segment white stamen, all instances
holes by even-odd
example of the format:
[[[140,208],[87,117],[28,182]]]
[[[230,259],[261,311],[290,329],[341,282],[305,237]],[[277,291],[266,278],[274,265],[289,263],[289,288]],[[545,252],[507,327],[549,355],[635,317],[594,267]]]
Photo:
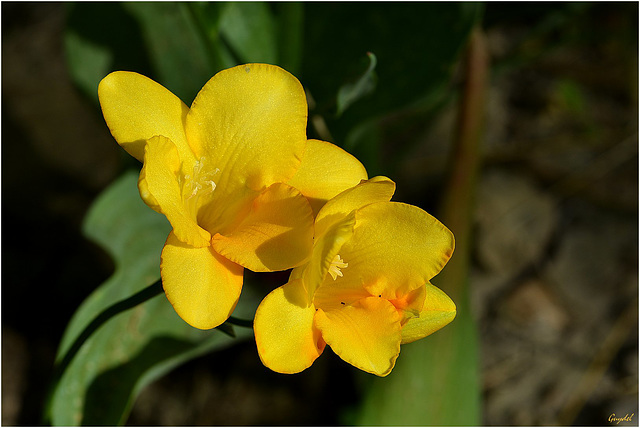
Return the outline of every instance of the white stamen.
[[[200,160],[196,161],[193,167],[193,175],[186,174],[184,175],[183,186],[184,195],[190,190],[186,199],[187,201],[196,196],[200,196],[210,194],[214,192],[216,188],[216,184],[213,180],[213,177],[219,173],[220,169],[216,168],[212,171],[201,175],[202,168],[206,160],[204,156]]]
[[[348,267],[348,263],[344,263],[344,262],[339,255],[336,255],[332,261],[328,271],[331,276],[332,276],[333,280],[336,280],[338,276],[343,278],[343,274],[340,269],[343,269]]]

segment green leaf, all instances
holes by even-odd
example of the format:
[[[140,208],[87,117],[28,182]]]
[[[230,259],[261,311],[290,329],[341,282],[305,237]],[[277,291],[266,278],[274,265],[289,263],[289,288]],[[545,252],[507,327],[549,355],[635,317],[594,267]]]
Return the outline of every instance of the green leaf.
[[[381,121],[392,115],[397,123],[398,113],[404,113],[420,104],[422,118],[433,113],[425,107],[436,107],[441,104],[439,99],[426,105],[425,99],[432,100],[450,92],[452,78],[471,29],[481,16],[483,5],[478,3],[442,2],[346,2],[305,2],[305,55],[301,76],[307,90],[313,95],[316,106],[312,114],[324,117],[333,142],[343,147],[347,139],[356,140],[349,133],[364,122]],[[365,52],[374,52],[377,58],[376,74],[377,82],[375,91],[363,102],[354,103],[341,116],[336,117],[336,92],[350,77],[361,73],[360,59]],[[360,160],[378,157],[378,161],[386,165],[385,171],[376,171],[388,175],[397,175],[395,170],[402,162],[398,157],[418,140],[414,138],[399,137],[383,147],[384,155],[377,146],[359,142],[349,151]],[[373,166],[365,162],[365,166],[368,170]]]
[[[156,72],[158,82],[165,86],[189,105],[203,85],[218,71],[226,66],[212,50],[210,46],[187,3],[165,2],[128,2],[123,5],[137,20],[142,29],[147,48],[149,52],[152,64]]]
[[[113,54],[107,47],[99,45],[92,41],[84,38],[76,32],[71,30],[65,33],[64,40],[70,74],[72,78],[82,91],[89,97],[95,97],[96,90],[97,86],[101,79],[108,74],[113,58]]]
[[[238,59],[242,63],[260,62],[274,64],[278,64],[278,52],[274,18],[267,3],[253,2],[231,2],[226,5],[220,21],[220,30],[224,38],[234,51]]]
[[[457,306],[458,314],[452,323],[429,337],[403,346],[393,372],[385,379],[372,379],[365,390],[364,404],[360,414],[356,413],[357,423],[365,425],[393,425],[473,426],[481,424],[480,389],[477,334],[470,311],[469,282],[473,203],[479,165],[480,142],[488,72],[487,52],[483,34],[479,28],[472,30],[464,68],[466,80],[459,107],[466,113],[456,125],[457,131],[449,180],[439,217],[456,236],[456,250],[448,263],[433,282],[450,296]]]
[[[159,295],[108,320],[85,342],[58,382],[53,388],[47,410],[49,422],[54,425],[115,425],[124,423],[135,398],[142,388],[181,363],[215,349],[231,345],[237,341],[220,331],[204,331],[193,328],[180,319],[164,295]],[[58,353],[58,362],[62,359],[75,339],[94,318],[107,307],[137,292],[159,279],[160,252],[171,227],[164,217],[149,208],[140,199],[137,188],[137,173],[132,172],[125,175],[108,188],[95,202],[85,220],[84,233],[108,252],[114,260],[116,268],[113,276],[91,294],[74,315],[64,334]],[[256,299],[245,293],[233,315],[250,318],[257,305]],[[252,336],[252,329],[238,328],[235,333],[240,339]]]
[[[368,52],[369,65],[365,71],[356,82],[343,85],[339,90],[337,96],[337,117],[341,116],[346,109],[355,102],[369,94],[375,89],[376,81],[376,77],[374,72],[377,62],[376,56],[372,53]]]
[[[275,9],[276,27],[278,39],[279,52],[279,65],[294,75],[299,76],[303,53],[304,6],[301,2],[283,2],[271,3]]]
[[[141,73],[148,73],[150,69],[148,57],[143,45],[139,26],[133,17],[125,11],[120,3],[84,3],[68,3],[64,39],[65,54],[70,75],[74,82],[87,97],[97,103],[97,89],[99,81],[113,70],[134,70]]]
[[[213,66],[215,72],[238,65],[238,59],[234,57],[232,52],[224,40],[220,30],[222,15],[226,7],[226,3],[212,2],[189,2],[186,5],[195,23],[196,23],[200,33],[207,47]]]
[[[402,346],[400,355],[392,372],[385,378],[372,378],[363,380],[366,384],[366,394],[355,424],[366,426],[378,425],[387,426],[476,426],[481,423],[480,410],[480,381],[478,373],[478,342],[474,324],[468,311],[463,310],[450,325],[424,339]]]

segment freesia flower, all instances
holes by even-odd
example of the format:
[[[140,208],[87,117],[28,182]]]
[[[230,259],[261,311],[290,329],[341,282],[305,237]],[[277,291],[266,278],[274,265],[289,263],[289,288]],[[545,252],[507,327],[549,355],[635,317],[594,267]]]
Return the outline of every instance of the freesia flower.
[[[254,324],[255,338],[261,361],[275,372],[296,373],[308,368],[323,351],[326,344],[345,361],[364,371],[383,377],[390,373],[400,352],[400,345],[420,339],[436,331],[452,321],[456,313],[455,305],[448,296],[429,282],[443,267],[452,255],[454,244],[453,234],[434,217],[414,206],[390,201],[396,184],[384,177],[375,177],[341,193],[326,203],[316,217],[313,253],[307,264],[293,269],[288,283],[268,294],[257,309]]]
[[[138,185],[141,196],[147,205],[166,216],[173,228],[163,248],[161,259],[161,276],[166,295],[178,314],[193,327],[207,329],[221,325],[231,314],[240,296],[244,268],[259,272],[289,269],[305,262],[312,248],[314,208],[318,210],[326,200],[366,178],[364,167],[353,157],[331,143],[306,139],[307,105],[303,88],[295,77],[278,67],[264,64],[248,64],[221,71],[206,83],[189,108],[181,100],[159,84],[139,74],[119,71],[109,74],[99,85],[99,98],[106,122],[117,142],[130,154],[143,162]]]

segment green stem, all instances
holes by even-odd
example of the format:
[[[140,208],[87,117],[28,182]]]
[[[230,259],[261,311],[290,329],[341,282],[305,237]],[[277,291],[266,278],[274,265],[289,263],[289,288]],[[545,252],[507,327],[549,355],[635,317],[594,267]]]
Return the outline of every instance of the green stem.
[[[488,53],[484,36],[480,28],[476,28],[471,34],[465,67],[466,80],[463,89],[457,127],[458,132],[454,146],[451,173],[441,206],[440,219],[455,234],[456,248],[450,261],[439,276],[439,283],[455,302],[466,302],[468,292],[467,283],[469,268],[472,216],[476,184],[480,166],[480,143],[482,138],[484,119],[484,108],[486,101],[486,89],[489,66]]]
[[[232,316],[228,318],[227,322],[234,325],[238,326],[243,327],[253,328],[253,320],[247,320],[236,318]]]

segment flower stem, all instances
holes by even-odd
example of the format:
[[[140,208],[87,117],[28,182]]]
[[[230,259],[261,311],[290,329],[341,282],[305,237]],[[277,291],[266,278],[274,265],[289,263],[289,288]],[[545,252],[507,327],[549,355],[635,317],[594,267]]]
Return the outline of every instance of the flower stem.
[[[468,294],[467,283],[469,268],[473,205],[475,201],[475,189],[480,167],[481,155],[480,146],[484,128],[484,112],[486,101],[486,89],[489,70],[489,58],[485,38],[480,28],[476,28],[471,35],[465,65],[466,80],[462,92],[455,143],[450,174],[439,218],[455,234],[456,248],[450,261],[439,276],[439,283],[451,298],[459,305]]]
[[[251,328],[253,327],[253,320],[246,320],[237,318],[230,316],[227,321],[228,323],[242,327],[246,327]]]

